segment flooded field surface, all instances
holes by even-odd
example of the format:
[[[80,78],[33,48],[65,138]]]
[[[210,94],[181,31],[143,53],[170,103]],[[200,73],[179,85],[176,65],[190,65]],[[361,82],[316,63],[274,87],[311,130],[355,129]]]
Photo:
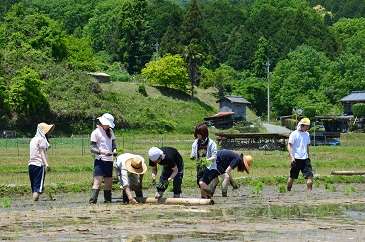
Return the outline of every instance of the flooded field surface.
[[[248,186],[243,186],[235,190],[229,190],[228,197],[222,197],[219,192],[213,197],[214,205],[185,205],[148,203],[133,205],[122,205],[120,197],[122,191],[114,191],[112,204],[104,204],[102,191],[96,205],[88,205],[89,193],[57,194],[47,198],[47,193],[43,194],[37,203],[32,202],[29,197],[10,198],[10,207],[0,208],[0,240],[35,241],[365,241],[365,186],[361,184],[331,184],[332,187],[316,186],[311,193],[306,192],[304,184],[294,184],[292,192],[280,193],[278,186],[266,186],[258,193]],[[183,198],[199,198],[198,189],[191,189],[183,190]],[[143,192],[145,196],[152,197],[155,192],[152,188]],[[164,197],[172,197],[172,193],[165,193]]]

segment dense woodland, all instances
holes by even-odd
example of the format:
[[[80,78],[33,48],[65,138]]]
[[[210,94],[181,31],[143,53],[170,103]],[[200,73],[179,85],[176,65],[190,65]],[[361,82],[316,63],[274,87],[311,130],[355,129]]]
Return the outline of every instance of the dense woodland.
[[[39,0],[0,0],[0,123],[12,124],[49,120],[53,122],[67,122],[91,118],[110,109],[117,97],[104,89],[87,72],[107,72],[113,82],[140,82],[139,91],[144,94],[145,85],[155,85],[187,93],[193,100],[196,88],[216,87],[219,91],[217,98],[226,94],[240,95],[252,103],[249,108],[259,116],[266,117],[268,78],[270,82],[271,119],[290,114],[295,109],[311,106],[321,115],[342,113],[342,107],[338,100],[355,90],[365,90],[365,1],[360,0],[199,0]],[[113,109],[120,125],[137,121],[124,119],[123,110]]]

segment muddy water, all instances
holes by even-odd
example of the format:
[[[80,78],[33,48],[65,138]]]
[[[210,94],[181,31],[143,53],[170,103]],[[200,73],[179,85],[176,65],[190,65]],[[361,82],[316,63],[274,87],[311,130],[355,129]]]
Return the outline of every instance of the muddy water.
[[[256,195],[252,187],[242,187],[236,190],[229,190],[228,197],[222,198],[219,193],[214,199],[215,205],[188,205],[154,204],[121,205],[120,191],[113,192],[113,204],[103,204],[103,194],[99,194],[99,202],[95,205],[87,204],[89,193],[57,194],[50,198],[44,193],[38,203],[32,202],[29,197],[10,198],[10,207],[0,209],[0,240],[37,241],[177,241],[355,241],[365,241],[365,187],[361,184],[333,184],[332,189],[327,189],[322,185],[315,187],[311,193],[306,192],[304,186],[300,184],[295,184],[292,192],[280,193],[278,186],[266,186]],[[184,189],[184,197],[198,198],[197,189]],[[153,196],[155,191],[151,189],[144,191],[145,196]],[[164,197],[171,197],[172,193],[166,193]]]

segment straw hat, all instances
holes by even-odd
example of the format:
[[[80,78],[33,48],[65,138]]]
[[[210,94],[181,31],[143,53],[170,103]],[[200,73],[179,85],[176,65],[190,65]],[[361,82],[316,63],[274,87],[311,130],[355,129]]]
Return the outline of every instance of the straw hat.
[[[249,155],[245,155],[241,154],[242,158],[243,156],[244,169],[249,175],[249,168],[253,163],[253,158]]]
[[[300,120],[299,125],[302,125],[300,124],[310,126],[310,120],[308,118],[304,118]]]
[[[41,123],[39,123],[38,126],[42,129],[44,134],[48,134],[52,132],[53,132],[53,131],[55,127],[55,125],[53,124],[47,124],[43,122]]]
[[[137,157],[130,158],[126,160],[125,164],[126,170],[132,173],[139,174],[143,174],[147,171],[147,167],[144,162],[140,157],[136,156]]]
[[[102,116],[97,118],[100,122],[103,125],[107,125],[111,128],[114,128],[115,126],[114,122],[114,118],[111,114],[107,113],[104,113]]]

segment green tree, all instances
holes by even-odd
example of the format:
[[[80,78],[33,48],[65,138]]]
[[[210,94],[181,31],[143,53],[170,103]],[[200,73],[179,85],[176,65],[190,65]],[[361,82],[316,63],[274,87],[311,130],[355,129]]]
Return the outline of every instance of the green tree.
[[[268,53],[268,43],[264,36],[259,39],[258,49],[255,53],[255,59],[253,63],[253,74],[258,77],[262,77],[266,75],[266,71],[263,65],[267,60],[269,58]]]
[[[92,49],[90,40],[85,38],[78,39],[71,35],[66,38],[65,39],[65,43],[67,47],[67,57],[68,63],[71,69],[75,69],[87,71],[96,71],[98,68],[96,64],[96,60]]]
[[[202,25],[204,30],[202,35],[202,39],[205,43],[204,42],[206,57],[204,61],[204,65],[210,68],[214,69],[219,67],[219,63],[223,63],[227,61],[228,54],[226,50],[227,46],[227,41],[232,30],[239,26],[243,25],[248,17],[248,13],[244,10],[235,5],[231,1],[225,0],[219,0],[215,1],[211,1],[203,2],[200,6],[201,13],[202,19]]]
[[[62,30],[62,25],[58,22],[51,19],[45,15],[38,14],[30,15],[26,15],[25,12],[24,5],[20,3],[13,6],[12,10],[5,17],[5,21],[7,41],[7,49],[22,49],[22,53],[26,49],[30,48],[41,51],[48,56],[58,61],[61,61],[65,59],[67,55],[66,46],[64,40],[65,33]]]
[[[98,0],[49,0],[45,1],[41,0],[34,0],[30,1],[23,1],[26,7],[27,14],[33,14],[40,13],[48,15],[51,18],[58,21],[63,23],[62,27],[64,31],[68,34],[74,34],[76,30],[80,30],[88,23],[89,19],[93,16],[93,12],[97,4],[102,1]]]
[[[49,112],[49,106],[46,93],[43,91],[42,86],[44,84],[40,79],[39,74],[33,70],[28,68],[24,68],[18,71],[18,76],[13,78],[10,85],[8,98],[4,101],[11,107],[11,111],[14,117],[18,120],[38,120],[44,116],[45,114]]]
[[[199,86],[200,84],[200,76],[199,65],[202,61],[204,57],[199,51],[199,47],[196,45],[191,44],[187,46],[186,45],[184,52],[184,58],[186,63],[191,90],[191,97],[194,98],[194,85]]]
[[[184,59],[179,55],[172,55],[168,54],[161,58],[156,61],[152,61],[146,64],[145,67],[141,71],[141,75],[147,79],[151,84],[158,84],[167,87],[172,87],[181,90],[185,91],[188,80],[187,70],[186,69]]]
[[[322,81],[329,67],[329,61],[325,55],[306,45],[302,45],[288,55],[288,59],[279,62],[271,76],[271,90],[272,96],[271,101],[274,113],[278,115],[287,115],[294,108],[303,108],[304,106],[318,104],[324,108],[322,109],[327,109],[330,103],[327,97],[323,94],[322,89],[323,85]],[[321,110],[322,114],[324,111],[329,112],[329,110]]]
[[[178,34],[177,35],[178,31],[174,29],[174,26],[170,24],[167,29],[161,40],[160,47],[160,51],[162,55],[169,53],[170,54],[177,54],[181,52],[181,48],[179,44],[179,42],[177,38]]]
[[[352,107],[352,110],[355,117],[361,117],[365,116],[365,104],[363,103],[356,103],[358,104],[354,104]]]
[[[201,13],[199,7],[197,3],[197,0],[191,0],[191,2],[185,15],[181,29],[180,40],[182,45],[187,46],[191,44],[195,44],[196,45],[201,43],[201,38],[203,30],[202,24]]]
[[[177,39],[178,37],[178,32],[183,21],[184,9],[168,0],[158,0],[156,1],[151,1],[151,3],[147,5],[147,16],[148,23],[150,27],[150,32],[153,37],[160,40],[165,34],[168,30],[168,28],[172,27],[174,32],[177,32],[174,38]]]
[[[251,103],[250,108],[256,115],[261,116],[267,113],[267,82],[266,78],[259,78],[254,76],[250,76],[245,78],[237,78],[233,85],[233,92],[235,95],[239,95],[243,97]]]
[[[6,82],[3,78],[0,77],[0,119],[2,120],[6,120],[6,117],[9,117],[9,112],[10,110],[9,103],[6,102],[8,95],[8,86]]]

